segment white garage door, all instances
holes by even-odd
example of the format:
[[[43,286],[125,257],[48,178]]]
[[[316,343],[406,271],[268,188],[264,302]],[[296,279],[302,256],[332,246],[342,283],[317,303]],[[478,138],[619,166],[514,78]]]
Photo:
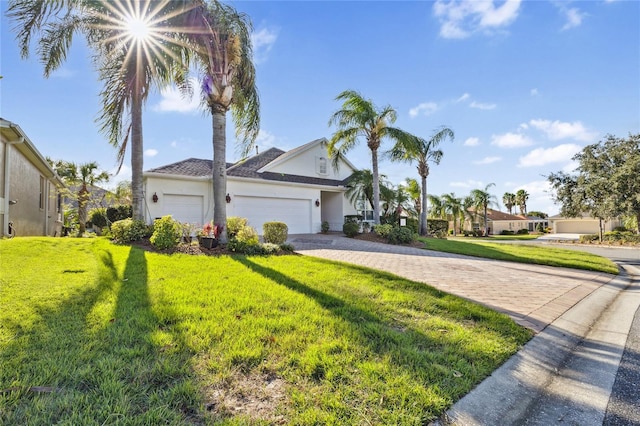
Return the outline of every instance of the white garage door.
[[[572,221],[568,221],[558,222],[556,226],[556,233],[565,233],[588,234],[595,234],[599,232],[599,222],[596,220],[578,220]]]
[[[256,229],[261,236],[263,233],[262,227],[265,222],[278,221],[286,223],[288,227],[288,234],[296,234],[311,233],[311,200],[264,197],[234,196],[234,215],[247,218],[250,225]]]
[[[170,215],[176,220],[183,222],[194,223],[199,225],[203,225],[203,196],[189,195],[181,195],[165,194],[163,197],[163,216]]]

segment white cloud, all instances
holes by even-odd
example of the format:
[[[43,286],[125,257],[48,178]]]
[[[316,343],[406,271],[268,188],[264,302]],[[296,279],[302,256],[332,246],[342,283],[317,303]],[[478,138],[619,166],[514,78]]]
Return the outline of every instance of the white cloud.
[[[174,141],[171,142],[170,145],[172,148],[176,148],[178,146],[178,142],[174,140]]]
[[[470,179],[466,180],[468,181],[454,182],[450,182],[450,186],[454,187],[465,188],[475,188],[484,187],[484,186],[483,182]]]
[[[153,157],[157,155],[158,154],[158,150],[154,149],[146,149],[144,152],[144,156],[149,157]]]
[[[465,140],[463,144],[465,146],[478,146],[480,143],[479,138],[475,137],[470,137]]]
[[[563,31],[580,26],[584,17],[587,15],[581,12],[578,8],[569,8],[571,9],[561,8],[562,12],[564,13],[567,20],[565,24],[562,28]]]
[[[473,108],[484,110],[491,110],[495,109],[497,105],[495,104],[491,104],[481,103],[474,101],[469,105],[472,109]]]
[[[538,148],[533,150],[526,155],[520,158],[519,161],[518,167],[524,167],[543,166],[552,163],[566,162],[571,161],[571,158],[582,149],[579,145],[573,144],[564,144],[551,148]]]
[[[169,112],[192,113],[198,111],[200,106],[199,92],[199,83],[195,78],[191,78],[191,83],[194,88],[194,94],[190,99],[185,97],[177,87],[173,86],[161,90],[161,96],[162,98],[159,103],[153,106],[152,109],[159,112]]]
[[[539,92],[537,88],[534,88],[530,90],[530,95],[533,96],[539,96]]]
[[[518,15],[521,0],[507,0],[496,6],[493,0],[437,0],[433,7],[433,12],[435,16],[439,18],[441,25],[440,32],[440,36],[444,38],[460,39],[465,38],[478,31],[488,31],[507,26],[514,22]]]
[[[566,122],[561,122],[557,120],[554,121],[538,119],[536,120],[530,120],[529,124],[533,127],[543,132],[550,140],[557,140],[570,138],[578,141],[591,142],[598,136],[598,132],[590,131],[579,121],[576,121],[572,123]]]
[[[77,74],[75,70],[70,69],[66,67],[61,67],[52,73],[51,76],[53,78],[58,78],[67,79],[72,78]]]
[[[426,102],[422,103],[415,107],[410,109],[409,112],[410,117],[414,118],[418,116],[418,115],[422,115],[427,116],[432,114],[438,110],[437,104],[433,102]]]
[[[257,63],[262,63],[267,60],[268,54],[278,38],[278,30],[273,29],[264,28],[251,34],[251,38],[254,56],[254,61]]]
[[[480,165],[482,165],[491,164],[502,160],[502,157],[492,156],[490,157],[486,157],[480,160],[472,162],[475,164]]]
[[[469,99],[470,98],[470,94],[468,93],[464,93],[461,97],[456,100],[457,103],[465,101]]]
[[[266,130],[260,129],[257,137],[255,142],[257,146],[268,147],[273,147],[276,140],[276,137],[272,134]]]
[[[491,144],[497,146],[501,148],[515,148],[529,146],[534,142],[527,137],[521,134],[509,132],[501,135],[492,135],[492,140]]]

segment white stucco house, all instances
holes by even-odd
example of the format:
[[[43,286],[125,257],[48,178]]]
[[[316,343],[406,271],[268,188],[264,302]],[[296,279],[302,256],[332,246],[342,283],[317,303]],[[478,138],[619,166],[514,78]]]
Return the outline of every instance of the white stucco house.
[[[577,217],[564,217],[560,215],[551,216],[549,219],[550,225],[553,229],[553,233],[595,234],[598,234],[600,227],[600,220],[585,213]],[[621,225],[620,219],[609,219],[611,220],[602,221],[603,232],[608,232]]]
[[[327,139],[321,138],[286,152],[275,147],[227,166],[227,216],[238,216],[247,218],[250,224],[261,234],[263,223],[270,221],[280,221],[288,224],[289,234],[320,233],[322,221],[328,221],[331,230],[342,230],[345,215],[357,214],[356,209],[345,196],[345,181],[356,169],[347,159],[343,159],[337,169],[333,168],[327,153]],[[213,219],[212,160],[191,158],[143,172],[143,181],[148,222],[166,215],[172,215],[175,220],[201,225]]]

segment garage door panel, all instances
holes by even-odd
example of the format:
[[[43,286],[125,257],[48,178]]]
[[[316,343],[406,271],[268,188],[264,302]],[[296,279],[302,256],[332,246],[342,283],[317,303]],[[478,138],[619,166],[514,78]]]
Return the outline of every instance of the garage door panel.
[[[556,232],[561,233],[591,234],[598,233],[599,225],[599,221],[566,221],[564,222],[559,222],[556,227]]]
[[[163,197],[163,216],[170,215],[177,221],[190,223],[203,224],[203,196],[190,195],[164,194]]]
[[[234,211],[236,216],[244,217],[248,219],[250,225],[256,229],[260,235],[263,231],[263,225],[265,222],[278,221],[286,223],[290,234],[306,233],[311,233],[311,201],[307,200],[269,197],[262,197],[240,196],[236,195],[234,198],[235,202]]]

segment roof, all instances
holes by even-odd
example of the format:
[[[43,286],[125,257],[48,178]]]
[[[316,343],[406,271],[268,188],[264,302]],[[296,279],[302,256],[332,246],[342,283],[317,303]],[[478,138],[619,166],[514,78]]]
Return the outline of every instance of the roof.
[[[227,176],[232,177],[258,179],[272,181],[288,182],[318,185],[335,186],[341,186],[345,185],[345,181],[271,172],[261,171],[265,166],[277,160],[278,162],[284,157],[288,158],[292,157],[292,152],[299,153],[307,149],[310,145],[319,142],[317,140],[310,143],[286,152],[277,148],[271,148],[263,152],[239,161],[235,163],[227,163]],[[212,160],[192,158],[181,161],[149,170],[144,173],[153,173],[184,176],[199,177],[208,177],[212,176]]]
[[[487,219],[493,221],[524,221],[528,220],[525,217],[511,214],[491,209],[487,209]],[[472,207],[469,211],[475,211]],[[478,212],[479,215],[483,214],[482,212]]]

